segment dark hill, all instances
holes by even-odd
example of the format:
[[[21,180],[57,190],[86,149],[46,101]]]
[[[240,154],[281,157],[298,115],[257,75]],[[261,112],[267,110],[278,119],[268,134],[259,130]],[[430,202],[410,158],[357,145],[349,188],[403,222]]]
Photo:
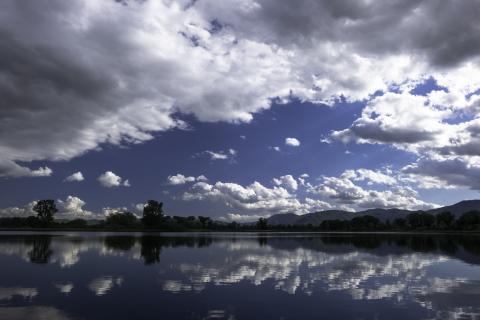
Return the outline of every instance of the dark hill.
[[[480,200],[465,200],[449,206],[434,209],[427,211],[428,213],[432,214],[436,214],[447,211],[451,212],[453,214],[458,217],[459,216],[464,213],[469,211],[476,210],[480,211]]]
[[[293,213],[281,214],[274,215],[267,219],[269,225],[306,225],[308,224],[317,225],[326,220],[350,220],[356,217],[368,215],[374,216],[382,221],[392,220],[403,217],[415,211],[392,208],[393,209],[383,209],[377,208],[356,212],[352,212],[341,210],[331,210],[315,212],[302,215],[297,215]],[[429,210],[427,212],[434,215],[442,212],[449,211],[457,217],[466,212],[474,210],[480,211],[480,200],[466,200],[452,205]]]

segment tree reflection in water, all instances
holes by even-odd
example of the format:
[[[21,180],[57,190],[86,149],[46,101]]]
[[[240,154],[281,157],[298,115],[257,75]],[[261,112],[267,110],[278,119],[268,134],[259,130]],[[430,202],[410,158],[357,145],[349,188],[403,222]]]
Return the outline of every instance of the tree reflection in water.
[[[0,280],[0,290],[8,303],[59,306],[56,302],[87,296],[111,301],[128,300],[131,295],[147,292],[149,296],[189,304],[196,315],[247,319],[238,312],[246,308],[238,300],[232,299],[225,292],[247,299],[265,299],[261,302],[269,305],[276,319],[288,310],[274,300],[286,296],[312,308],[320,301],[329,301],[335,304],[335,299],[342,297],[342,303],[348,302],[352,312],[365,309],[365,303],[396,309],[406,304],[417,311],[416,318],[451,318],[467,316],[474,319],[480,312],[480,237],[475,235],[391,234],[273,234],[269,233],[127,234],[73,234],[25,235],[0,234],[0,264],[10,263],[6,269],[14,276],[12,281],[6,273]],[[224,299],[225,304],[203,307],[194,302],[210,298],[213,294]],[[16,263],[20,270],[31,263],[45,265],[41,268],[32,267],[27,279],[11,263]],[[176,315],[168,302],[161,306],[163,311],[171,312],[167,318],[181,318],[181,307]],[[145,299],[145,305],[156,305],[152,300]],[[384,309],[382,318],[393,315]],[[52,290],[63,297],[53,299]],[[337,309],[343,312],[348,309],[342,305]],[[17,256],[22,258],[12,260],[7,256]],[[72,313],[82,315],[83,309]],[[26,287],[32,294],[24,294]],[[20,287],[17,279],[23,279]],[[119,311],[117,315],[127,315]]]
[[[292,237],[288,235],[263,234],[240,236],[231,234],[213,235],[208,234],[191,236],[186,235],[176,236],[145,234],[139,236],[135,235],[112,235],[88,238],[44,235],[8,236],[0,236],[0,254],[3,246],[9,246],[9,250],[12,251],[10,244],[18,246],[25,246],[27,258],[31,263],[44,264],[49,262],[53,256],[71,254],[77,254],[93,249],[105,248],[113,252],[124,253],[129,253],[139,245],[140,250],[139,254],[145,264],[152,264],[159,263],[162,249],[180,247],[199,248],[208,247],[215,243],[246,243],[250,246],[255,245],[250,241],[255,240],[258,247],[270,246],[275,249],[290,250],[297,248],[328,252],[339,250],[343,252],[361,250],[373,254],[387,252],[391,253],[402,252],[435,253],[467,260],[471,263],[480,263],[480,237],[473,235],[438,235],[418,234],[414,235],[396,234],[313,234]],[[464,252],[469,253],[466,258]],[[55,261],[62,260],[57,257]]]
[[[141,237],[141,255],[146,265],[152,264],[160,262],[160,255],[162,248],[162,238],[153,236],[146,235]]]
[[[32,263],[44,264],[48,263],[52,253],[51,247],[52,237],[47,235],[45,236],[36,236],[30,237],[27,241],[32,247],[28,255],[29,258]]]

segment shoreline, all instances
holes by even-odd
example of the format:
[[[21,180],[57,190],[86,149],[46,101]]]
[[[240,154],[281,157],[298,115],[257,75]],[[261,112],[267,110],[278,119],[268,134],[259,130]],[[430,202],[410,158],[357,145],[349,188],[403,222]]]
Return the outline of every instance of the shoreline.
[[[119,229],[77,228],[0,228],[0,232],[37,232],[41,233],[48,232],[80,232],[111,233],[156,233],[179,234],[198,233],[207,234],[212,233],[235,234],[246,234],[250,233],[261,234],[327,234],[378,235],[480,235],[480,230],[463,231],[449,230],[416,230],[394,231],[301,231],[267,230],[192,230],[180,230],[176,231],[159,229]]]

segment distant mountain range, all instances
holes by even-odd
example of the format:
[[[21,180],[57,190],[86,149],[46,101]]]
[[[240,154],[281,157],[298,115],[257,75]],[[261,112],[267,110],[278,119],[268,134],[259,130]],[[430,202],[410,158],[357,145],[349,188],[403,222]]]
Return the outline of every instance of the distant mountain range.
[[[414,211],[398,209],[381,209],[372,209],[356,212],[352,212],[340,210],[331,210],[315,212],[302,215],[298,215],[293,213],[277,214],[272,216],[267,219],[269,225],[305,225],[309,224],[316,225],[320,224],[323,220],[350,220],[355,217],[368,215],[373,216],[383,221],[389,220],[392,221],[397,218],[401,218],[411,213],[420,211]],[[455,215],[457,218],[462,214],[469,211],[474,210],[480,211],[480,200],[466,200],[455,204],[434,209],[423,211],[434,215],[443,212],[448,211]]]

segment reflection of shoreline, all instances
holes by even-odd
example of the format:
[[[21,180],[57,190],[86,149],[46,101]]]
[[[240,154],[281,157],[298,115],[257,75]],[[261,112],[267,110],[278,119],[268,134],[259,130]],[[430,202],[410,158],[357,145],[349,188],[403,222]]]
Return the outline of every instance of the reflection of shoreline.
[[[62,320],[67,320],[72,319],[60,310],[52,307],[40,306],[29,306],[27,307],[0,307],[0,318],[3,319],[14,320],[37,319]]]
[[[57,262],[63,267],[70,267],[79,261],[81,253],[94,250],[103,255],[128,255],[135,259],[142,258],[145,264],[152,264],[159,263],[161,253],[164,248],[186,247],[195,248],[207,247],[213,244],[225,243],[232,244],[237,243],[241,246],[269,246],[277,250],[284,250],[291,251],[299,248],[333,254],[355,252],[364,252],[375,255],[401,255],[413,252],[440,254],[455,258],[468,263],[480,265],[480,236],[466,235],[416,235],[390,234],[316,234],[300,234],[290,237],[284,235],[277,237],[267,234],[257,234],[241,235],[237,237],[226,234],[217,234],[212,236],[207,234],[196,234],[192,237],[182,236],[159,236],[152,234],[137,236],[123,234],[117,235],[82,237],[78,235],[67,236],[39,235],[0,235],[0,254],[13,255],[19,255],[24,259],[33,263],[52,263]]]
[[[326,295],[347,297],[352,302],[386,300],[395,306],[400,306],[405,302],[413,303],[434,315],[447,315],[454,318],[461,314],[477,315],[480,309],[480,301],[471,300],[480,295],[480,276],[474,275],[479,269],[479,249],[480,237],[444,236],[356,235],[347,234],[337,235],[278,237],[262,234],[246,237],[218,236],[168,237],[149,234],[136,236],[117,234],[117,235],[81,237],[77,235],[67,236],[0,236],[0,254],[17,256],[29,263],[44,263],[43,267],[33,266],[41,275],[49,269],[55,277],[59,268],[73,268],[80,260],[87,263],[74,270],[63,270],[67,275],[89,267],[89,276],[80,281],[74,278],[50,279],[48,283],[20,288],[4,287],[5,297],[25,297],[39,303],[47,285],[65,298],[75,298],[87,289],[90,297],[121,297],[130,293],[125,290],[156,290],[166,294],[210,295],[211,290],[219,290],[224,286],[273,291],[290,295],[317,296]],[[109,257],[108,268],[96,268],[95,263],[107,262]],[[465,300],[470,304],[470,308],[465,308]],[[471,266],[462,262],[474,261]]]

